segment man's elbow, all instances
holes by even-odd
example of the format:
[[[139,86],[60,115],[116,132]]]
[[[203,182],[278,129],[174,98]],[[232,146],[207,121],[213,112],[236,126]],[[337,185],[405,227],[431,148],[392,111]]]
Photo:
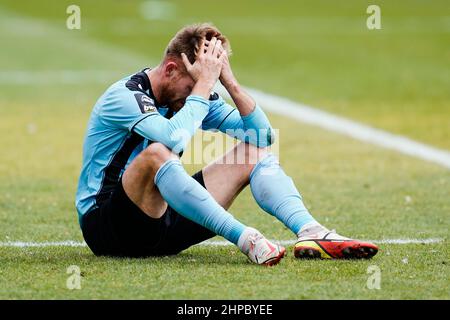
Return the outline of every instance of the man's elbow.
[[[159,136],[159,141],[175,153],[178,154],[182,153],[187,147],[192,136],[192,132],[184,128],[178,128],[168,123],[168,125],[160,131]]]
[[[187,148],[188,144],[189,141],[184,140],[186,139],[179,138],[175,139],[171,138],[168,138],[164,139],[160,139],[158,142],[162,143],[164,145],[174,153],[177,154],[181,154]]]

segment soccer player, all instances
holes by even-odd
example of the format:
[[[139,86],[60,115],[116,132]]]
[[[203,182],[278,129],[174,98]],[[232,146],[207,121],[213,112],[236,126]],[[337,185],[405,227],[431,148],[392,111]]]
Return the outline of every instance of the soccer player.
[[[79,221],[85,241],[95,255],[139,257],[177,254],[191,246],[218,234],[233,243],[255,264],[270,265],[278,263],[285,254],[285,248],[269,241],[259,231],[240,222],[227,211],[233,201],[244,188],[249,184],[255,200],[261,208],[278,219],[294,232],[298,239],[293,254],[299,258],[369,258],[377,253],[376,245],[342,237],[319,224],[310,214],[292,180],[282,169],[276,157],[266,149],[274,142],[273,130],[264,112],[242,88],[232,73],[228,58],[230,47],[228,40],[210,23],[186,26],[178,32],[168,45],[161,63],[154,68],[148,68],[114,83],[99,99],[93,109],[88,126],[83,149],[83,163],[76,198]],[[191,176],[187,174],[178,158],[197,129],[222,131],[242,141],[222,157]],[[226,103],[212,88],[219,79],[232,98],[236,108]]]

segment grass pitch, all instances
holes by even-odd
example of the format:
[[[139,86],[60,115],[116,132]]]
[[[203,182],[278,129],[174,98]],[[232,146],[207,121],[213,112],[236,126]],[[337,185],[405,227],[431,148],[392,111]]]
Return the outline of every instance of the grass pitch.
[[[367,1],[346,1],[344,5],[326,1],[292,1],[200,2],[171,2],[158,20],[148,20],[148,5],[137,1],[77,1],[82,11],[82,29],[69,31],[65,26],[67,1],[40,1],[39,5],[5,0],[0,5],[0,146],[0,242],[17,241],[39,242],[72,240],[82,241],[74,206],[74,197],[81,160],[81,145],[89,113],[95,101],[108,85],[124,75],[157,63],[169,38],[184,24],[211,20],[230,38],[234,54],[231,61],[237,76],[243,84],[296,100],[445,149],[450,149],[450,93],[448,5],[445,1],[381,1],[382,31],[368,31],[365,26]],[[175,257],[136,259],[97,258],[86,248],[55,247],[39,248],[0,247],[0,299],[35,299],[39,298],[74,299],[148,299],[449,299],[449,263],[450,173],[447,169],[280,117],[271,115],[272,125],[280,130],[280,159],[287,172],[293,177],[313,215],[325,225],[345,235],[367,239],[442,238],[441,242],[433,244],[381,244],[379,254],[371,261],[296,261],[289,246],[287,257],[275,268],[260,268],[251,264],[233,247],[196,246]],[[241,220],[258,228],[272,239],[295,239],[282,224],[259,209],[246,189],[229,210]],[[80,290],[67,290],[67,269],[70,265],[79,265],[83,275]],[[367,267],[377,265],[381,271],[381,289],[367,289]],[[198,165],[186,168],[192,173]]]

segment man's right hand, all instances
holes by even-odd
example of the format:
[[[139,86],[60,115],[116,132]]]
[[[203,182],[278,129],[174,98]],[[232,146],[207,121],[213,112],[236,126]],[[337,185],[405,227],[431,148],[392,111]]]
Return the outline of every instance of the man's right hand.
[[[221,73],[223,62],[226,57],[226,52],[221,49],[221,41],[214,37],[213,36],[207,48],[205,48],[205,42],[204,38],[197,53],[197,57],[195,63],[191,64],[186,55],[182,52],[182,60],[188,72],[196,83],[191,94],[201,96],[208,100],[210,94]]]

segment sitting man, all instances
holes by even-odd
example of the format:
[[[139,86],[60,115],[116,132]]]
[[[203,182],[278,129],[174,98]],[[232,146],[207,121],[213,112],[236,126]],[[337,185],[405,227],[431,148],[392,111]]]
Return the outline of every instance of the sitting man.
[[[342,237],[320,225],[308,212],[291,178],[285,174],[276,157],[266,149],[274,140],[273,131],[266,115],[250,96],[244,92],[232,73],[228,58],[230,48],[228,40],[210,23],[183,27],[169,43],[162,61],[156,68],[148,68],[113,84],[99,99],[93,109],[88,126],[83,149],[83,162],[76,199],[80,225],[86,242],[95,255],[139,257],[176,254],[218,234],[233,243],[255,264],[270,265],[278,263],[285,254],[285,248],[269,241],[257,230],[243,224],[226,211],[240,192],[249,184],[255,200],[261,208],[281,221],[299,238],[293,250],[296,258],[371,258],[378,250],[375,245]],[[178,158],[198,128],[205,130],[218,130],[242,141],[222,157],[189,177]],[[230,106],[212,89],[219,79],[233,100],[236,108]]]

